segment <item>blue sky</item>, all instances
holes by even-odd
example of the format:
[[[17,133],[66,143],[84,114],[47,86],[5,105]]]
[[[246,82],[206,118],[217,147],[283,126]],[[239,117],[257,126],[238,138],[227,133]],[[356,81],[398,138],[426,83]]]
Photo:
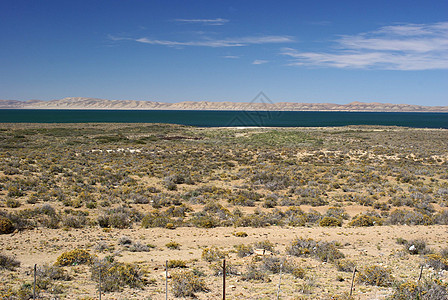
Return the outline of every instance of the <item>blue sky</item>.
[[[311,1],[212,1],[74,0],[41,1],[1,0],[0,5],[0,99],[26,100],[33,99],[49,100],[67,97],[90,97],[110,99],[127,99],[172,102],[185,101],[251,101],[261,90],[274,102],[315,102],[348,103],[353,101],[403,103],[427,105],[448,105],[448,1],[377,0],[373,1]]]

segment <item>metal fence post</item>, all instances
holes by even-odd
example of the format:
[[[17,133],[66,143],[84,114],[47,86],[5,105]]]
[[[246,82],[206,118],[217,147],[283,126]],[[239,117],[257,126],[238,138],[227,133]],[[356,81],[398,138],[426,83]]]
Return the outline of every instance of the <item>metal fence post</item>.
[[[277,295],[277,300],[281,299],[280,298],[280,293],[281,283],[282,275],[282,271],[284,260],[283,260],[280,266],[280,273],[278,286]]]
[[[222,266],[223,270],[223,300],[225,300],[226,296],[226,261],[227,260],[223,259],[223,268]]]
[[[101,286],[102,282],[100,281],[102,281],[101,274],[101,268],[102,270],[101,265],[100,263],[99,268],[99,300],[101,300],[101,295],[102,291]]]
[[[165,267],[165,273],[166,281],[165,279],[166,295],[166,300],[168,300],[168,260],[166,260]]]
[[[34,267],[34,275],[33,290],[33,300],[37,299],[36,298],[36,276],[37,268],[37,264],[35,264]]]

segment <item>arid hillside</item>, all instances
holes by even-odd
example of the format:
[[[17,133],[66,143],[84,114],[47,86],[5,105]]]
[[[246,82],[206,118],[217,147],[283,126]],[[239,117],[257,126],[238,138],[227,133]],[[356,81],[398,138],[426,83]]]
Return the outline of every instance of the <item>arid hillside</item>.
[[[304,103],[284,102],[274,103],[267,100],[250,102],[221,102],[199,101],[189,101],[174,103],[147,101],[125,100],[110,100],[93,98],[77,97],[69,97],[67,98],[48,101],[32,100],[28,101],[0,100],[0,109],[101,109],[124,110],[227,110],[276,111],[366,111],[389,112],[448,112],[448,106],[429,106],[402,104],[381,103],[375,102],[370,103],[358,102],[352,102],[348,104],[320,103]]]

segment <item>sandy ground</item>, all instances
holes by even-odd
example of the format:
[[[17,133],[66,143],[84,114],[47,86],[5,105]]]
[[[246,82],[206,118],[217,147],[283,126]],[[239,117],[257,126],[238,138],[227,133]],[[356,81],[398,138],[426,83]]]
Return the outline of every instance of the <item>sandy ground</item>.
[[[196,267],[208,273],[208,263],[200,258],[204,247],[215,246],[227,251],[232,251],[235,245],[253,243],[259,241],[268,240],[276,245],[276,250],[280,256],[285,256],[285,248],[296,237],[310,237],[316,240],[335,241],[341,244],[341,250],[348,259],[355,261],[358,269],[373,264],[380,264],[392,268],[392,274],[398,279],[417,280],[419,273],[419,264],[423,259],[403,252],[403,246],[396,243],[396,238],[413,239],[424,239],[433,250],[448,247],[448,226],[380,226],[367,228],[339,228],[305,227],[291,228],[287,227],[251,228],[224,228],[202,229],[196,228],[158,229],[118,229],[105,230],[88,228],[65,231],[61,230],[41,229],[19,232],[11,235],[2,235],[0,242],[1,253],[15,256],[21,263],[14,275],[2,276],[4,285],[16,278],[32,282],[32,265],[52,264],[61,253],[76,248],[85,248],[101,257],[115,253],[118,261],[135,263],[148,271],[147,278],[156,281],[142,290],[126,289],[119,293],[106,293],[102,299],[165,299],[165,280],[163,276],[163,266],[166,260],[179,259],[187,261],[190,268]],[[337,272],[335,265],[320,262],[312,258],[295,258],[307,272],[308,280],[296,279],[287,274],[282,277],[281,299],[293,299],[301,295],[305,297],[311,296],[316,299],[328,299],[330,294],[341,294],[350,290],[351,273]],[[227,299],[272,299],[276,297],[279,278],[279,274],[270,276],[272,281],[268,283],[257,283],[241,281],[239,276],[231,276],[227,278]],[[75,279],[61,283],[68,288],[67,292],[59,297],[66,299],[81,299],[95,296],[96,290],[95,284],[90,278],[90,272],[87,266],[65,267]],[[357,299],[384,299],[391,289],[356,284],[354,294]],[[209,275],[205,279],[210,292],[197,294],[199,299],[218,299],[222,297],[221,278]],[[117,242],[121,236],[129,236],[133,241],[156,246],[149,252],[130,252]],[[239,259],[235,253],[229,253],[228,261],[233,262],[243,273],[250,258]],[[100,241],[114,248],[111,252],[99,253],[93,249]],[[172,240],[181,244],[180,250],[170,250],[164,245]],[[301,292],[305,283],[311,283],[310,295]],[[233,232],[244,231],[249,235],[243,238],[234,236]],[[429,268],[424,268],[424,276],[429,277],[434,271]],[[444,271],[441,276],[447,281],[448,274]],[[343,281],[336,280],[339,275]]]

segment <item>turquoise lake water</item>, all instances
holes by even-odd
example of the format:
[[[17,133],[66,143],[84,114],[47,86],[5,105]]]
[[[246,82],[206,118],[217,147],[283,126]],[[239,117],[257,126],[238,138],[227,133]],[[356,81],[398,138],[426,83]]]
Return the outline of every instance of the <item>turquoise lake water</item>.
[[[204,111],[142,110],[20,110],[1,109],[0,114],[0,123],[100,123],[104,122],[121,123],[167,123],[206,127],[252,126],[275,127],[321,127],[355,125],[375,125],[402,126],[420,128],[448,128],[448,113],[419,113],[373,112],[321,112],[279,111],[275,112],[259,111]]]

